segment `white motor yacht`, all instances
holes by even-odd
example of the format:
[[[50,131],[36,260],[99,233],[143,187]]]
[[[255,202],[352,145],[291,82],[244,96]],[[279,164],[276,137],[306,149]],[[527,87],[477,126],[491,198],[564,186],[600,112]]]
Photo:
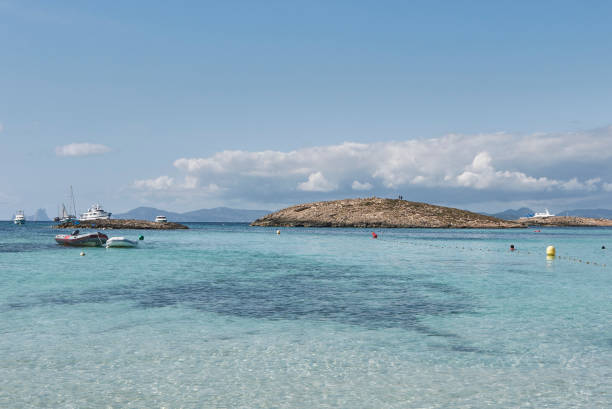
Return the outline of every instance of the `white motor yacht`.
[[[556,215],[550,213],[548,209],[545,209],[545,212],[537,212],[531,217],[536,218],[541,218],[552,217]]]
[[[157,215],[155,219],[155,222],[160,223],[166,223],[167,221],[167,220],[166,216],[161,215]]]
[[[14,223],[17,224],[25,224],[26,220],[24,214],[25,213],[21,210],[18,210],[16,216],[15,214]]]
[[[95,204],[86,212],[81,214],[81,216],[79,220],[83,221],[88,220],[105,220],[110,219],[112,213],[104,211],[99,204]]]

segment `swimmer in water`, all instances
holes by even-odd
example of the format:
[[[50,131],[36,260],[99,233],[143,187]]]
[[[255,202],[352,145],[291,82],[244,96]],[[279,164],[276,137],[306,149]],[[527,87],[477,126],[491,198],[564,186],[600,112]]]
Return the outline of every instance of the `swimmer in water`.
[[[514,251],[515,249],[515,247],[512,243],[510,246],[510,251]]]

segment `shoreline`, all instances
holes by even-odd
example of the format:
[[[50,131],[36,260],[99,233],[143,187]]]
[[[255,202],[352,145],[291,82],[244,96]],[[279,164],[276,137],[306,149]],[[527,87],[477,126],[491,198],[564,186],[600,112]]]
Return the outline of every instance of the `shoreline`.
[[[559,227],[612,227],[612,219],[596,218],[569,216],[547,216],[549,217],[529,218],[520,218],[514,222],[525,224],[527,226],[536,226]]]
[[[92,220],[62,223],[54,225],[53,228],[66,229],[70,228],[74,229],[85,228],[122,229],[145,230],[177,230],[190,229],[187,226],[179,223],[171,222],[166,222],[162,223],[143,220],[127,219],[108,219],[104,220]]]

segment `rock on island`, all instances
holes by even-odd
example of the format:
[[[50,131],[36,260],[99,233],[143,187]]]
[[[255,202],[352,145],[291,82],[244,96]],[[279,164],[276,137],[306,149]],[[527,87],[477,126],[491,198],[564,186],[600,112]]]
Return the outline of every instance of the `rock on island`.
[[[101,229],[99,228],[114,229],[136,229],[159,230],[189,229],[188,227],[182,224],[171,222],[160,223],[151,221],[127,219],[108,219],[106,220],[96,220],[78,221],[78,225],[74,222],[69,222],[61,223],[55,226],[57,228],[69,228],[73,229],[84,228],[94,228]]]
[[[373,198],[345,199],[341,200],[317,202],[292,206],[268,215],[254,221],[251,226],[322,227],[394,228],[511,228],[526,227],[525,224],[514,221],[508,221],[463,210],[404,200],[372,197]]]

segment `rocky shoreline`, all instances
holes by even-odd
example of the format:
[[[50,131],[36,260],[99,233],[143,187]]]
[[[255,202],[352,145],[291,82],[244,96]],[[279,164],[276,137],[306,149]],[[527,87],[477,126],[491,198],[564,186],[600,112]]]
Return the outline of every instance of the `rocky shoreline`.
[[[514,221],[508,221],[463,210],[404,200],[372,197],[373,198],[348,199],[302,204],[290,207],[265,216],[253,222],[251,226],[288,227],[346,227],[369,228],[480,228],[484,229],[499,228],[523,228],[527,225]]]
[[[548,216],[550,217],[527,218],[520,218],[515,222],[531,226],[540,226],[563,227],[612,227],[612,219],[565,216]]]
[[[188,229],[188,227],[182,224],[170,222],[161,223],[143,220],[125,219],[109,219],[107,220],[95,220],[85,221],[71,222],[61,223],[53,227],[56,228],[67,228],[74,229],[85,228],[108,229],[128,229],[161,230],[165,230]]]

